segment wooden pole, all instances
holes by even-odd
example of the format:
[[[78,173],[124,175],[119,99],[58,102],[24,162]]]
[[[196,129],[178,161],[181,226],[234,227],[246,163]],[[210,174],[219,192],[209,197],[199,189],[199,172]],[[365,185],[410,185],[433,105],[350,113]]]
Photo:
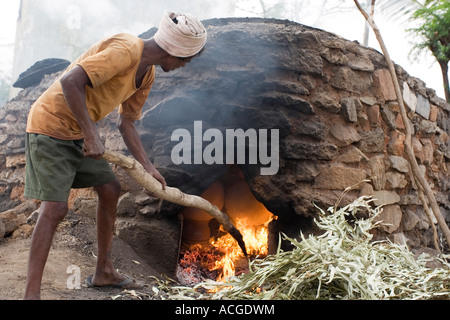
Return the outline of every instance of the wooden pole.
[[[238,243],[244,254],[247,256],[246,248],[241,234],[233,225],[227,215],[222,212],[215,206],[203,198],[198,196],[185,194],[177,188],[169,187],[169,186],[163,189],[161,183],[145,170],[141,164],[134,159],[116,152],[106,150],[102,158],[121,167],[138,183],[153,194],[161,199],[166,200],[170,202],[188,207],[194,207],[205,211],[218,221],[224,228]]]
[[[440,210],[433,192],[430,186],[421,172],[415,157],[411,142],[412,130],[410,121],[407,115],[399,83],[394,66],[384,42],[379,29],[375,23],[374,19],[366,13],[357,0],[354,0],[354,2],[373,30],[382,50],[382,51],[387,62],[390,73],[397,97],[397,101],[400,108],[400,113],[405,126],[405,132],[406,138],[404,143],[405,147],[405,151],[414,177],[422,189],[430,204],[430,206],[440,228],[443,233],[447,243],[450,247],[450,231]]]

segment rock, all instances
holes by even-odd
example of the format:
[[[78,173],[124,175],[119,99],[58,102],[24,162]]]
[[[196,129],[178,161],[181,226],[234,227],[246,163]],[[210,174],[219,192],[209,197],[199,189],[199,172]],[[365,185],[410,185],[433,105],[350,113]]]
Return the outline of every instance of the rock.
[[[339,113],[341,108],[341,106],[336,98],[335,98],[328,93],[326,92],[317,92],[312,98],[312,102],[314,105],[326,110],[329,112],[334,113]]]
[[[383,152],[384,148],[384,132],[381,128],[377,128],[377,129],[366,132],[361,132],[360,134],[362,139],[359,143],[359,148],[362,152],[367,153],[379,153]]]
[[[430,109],[431,107],[429,102],[428,99],[427,99],[421,95],[418,95],[417,98],[417,105],[415,111],[415,112],[423,117],[428,120],[430,115]]]
[[[396,116],[387,105],[385,105],[381,107],[381,116],[383,120],[388,126],[391,130],[395,130],[397,129],[396,120]]]
[[[134,196],[129,192],[127,192],[120,197],[118,201],[117,210],[117,215],[118,217],[129,216],[133,216],[137,213],[137,208],[136,204],[134,200]]]
[[[400,200],[400,196],[394,191],[380,190],[379,191],[375,190],[373,195],[374,197],[374,203],[376,206],[397,204]]]
[[[348,187],[351,187],[363,181],[366,177],[366,171],[359,169],[348,168],[339,166],[334,166],[332,167],[326,167],[319,170],[319,173],[315,180],[315,184],[314,187],[318,189],[343,190]]]
[[[337,146],[330,144],[316,144],[294,139],[286,139],[284,146],[281,151],[282,155],[287,159],[308,160],[314,159],[317,160],[330,160],[334,158],[337,154],[338,150]]]
[[[403,174],[396,172],[389,172],[387,173],[386,174],[386,183],[385,187],[387,190],[396,189],[400,189],[405,188],[408,182]]]
[[[373,79],[371,73],[362,72],[353,70],[347,67],[337,67],[335,72],[330,80],[330,84],[334,87],[339,89],[348,91],[354,93],[362,93],[366,91],[371,87],[373,83]]]
[[[345,119],[349,122],[357,122],[358,120],[357,112],[362,108],[360,101],[356,98],[345,98],[340,101],[341,103],[341,113]]]
[[[359,163],[363,161],[368,161],[369,159],[368,157],[364,155],[364,153],[360,151],[357,147],[352,146],[350,150],[347,152],[337,157],[336,160],[338,162],[351,164],[349,163]]]
[[[37,62],[32,66],[24,72],[20,74],[18,79],[13,85],[14,87],[19,88],[27,88],[39,84],[46,74],[47,75],[52,74],[64,69],[71,63],[68,61],[63,59],[53,58],[45,59]]]
[[[386,182],[386,175],[385,173],[386,169],[384,163],[384,156],[373,156],[369,161],[369,166],[371,170],[371,179],[375,190],[380,190],[384,189]]]
[[[14,168],[22,166],[24,166],[26,162],[25,155],[23,154],[19,154],[17,155],[7,156],[6,159],[6,167],[9,168]]]
[[[330,130],[331,135],[337,140],[336,146],[341,147],[346,146],[352,144],[361,140],[361,136],[358,133],[356,129],[350,126],[344,126],[340,124],[335,124]]]
[[[374,87],[377,92],[377,97],[379,97],[385,101],[396,100],[396,95],[392,80],[390,73],[388,69],[379,69],[374,72],[373,77],[373,81]]]
[[[359,98],[361,102],[369,106],[372,106],[376,104],[377,102],[377,101],[374,97],[368,96],[364,96]]]
[[[97,202],[98,202],[96,198],[84,197],[80,197],[74,200],[74,209],[75,213],[84,216],[92,218],[96,218],[97,208]]]
[[[379,124],[380,113],[380,109],[379,105],[375,105],[368,107],[367,113],[370,124],[373,127],[377,127]]]
[[[414,212],[410,210],[406,210],[403,215],[402,218],[403,230],[406,231],[410,231],[414,229],[419,221],[420,221],[420,219]]]
[[[388,206],[384,206],[382,212],[375,219],[375,221],[382,221],[381,228],[383,230],[390,234],[395,232],[399,227],[402,219],[402,213],[401,209],[399,205],[386,205]]]
[[[33,232],[34,228],[34,226],[33,226],[25,224],[23,225],[22,225],[17,229],[13,232],[11,237],[12,239],[27,238],[31,236]]]
[[[327,131],[327,127],[324,123],[320,121],[320,119],[314,120],[316,119],[307,119],[309,120],[304,120],[300,121],[297,125],[292,128],[292,133],[296,135],[302,135],[310,137],[316,140],[321,141],[325,140],[325,138]]]
[[[402,156],[404,153],[404,147],[405,135],[399,131],[395,130],[396,131],[391,131],[390,136],[390,140],[387,146],[387,151],[391,154],[395,155],[396,156]]]
[[[434,159],[434,147],[432,141],[429,139],[424,138],[421,141],[423,145],[423,164],[426,165],[430,165],[433,163]]]
[[[404,158],[399,156],[391,155],[389,158],[391,165],[392,168],[402,173],[408,173],[409,171],[409,162],[405,159]]]
[[[421,204],[410,178],[408,161],[403,158],[404,124],[399,113],[399,107],[392,93],[392,86],[384,57],[378,52],[321,30],[286,21],[267,19],[213,19],[206,21],[209,35],[207,50],[184,68],[168,73],[158,72],[150,95],[143,108],[142,117],[136,124],[149,158],[165,177],[168,184],[188,193],[199,195],[212,183],[221,179],[228,170],[227,165],[189,164],[175,165],[170,153],[177,142],[170,140],[175,129],[185,129],[192,134],[194,121],[201,121],[204,129],[218,129],[222,134],[227,129],[279,129],[279,141],[272,140],[258,147],[258,153],[269,150],[278,141],[280,149],[273,159],[280,165],[277,174],[266,176],[260,175],[260,156],[257,164],[239,164],[239,169],[255,197],[277,216],[280,224],[293,230],[309,232],[314,228],[313,220],[318,213],[313,204],[334,205],[344,189],[371,177],[372,183],[362,183],[359,190],[349,192],[341,203],[349,203],[359,195],[373,195],[388,203],[385,214],[394,220],[394,227],[378,231],[380,238],[408,236],[407,243],[424,244],[430,231],[426,220],[410,221],[406,229],[401,225],[395,230],[400,214],[398,204],[413,211],[420,208]],[[119,204],[118,233],[152,264],[158,264],[162,272],[173,271],[179,243],[179,223],[176,219],[182,208],[166,201],[160,202],[142,193],[141,189],[122,169],[113,167],[124,191]],[[396,65],[408,108],[417,109],[417,93],[430,100],[429,119],[413,112],[408,114],[413,123],[414,135],[421,146],[420,155],[422,168],[427,170],[426,176],[439,196],[439,203],[444,209],[449,207],[450,138],[450,107],[420,82]],[[36,86],[23,90],[0,111],[0,212],[16,207],[23,199],[24,160],[23,137],[28,111],[34,101],[59,76],[55,74],[46,77]],[[126,148],[116,126],[117,112],[97,124],[106,148],[123,152]],[[71,200],[77,213],[94,218],[97,204],[94,194],[76,193]],[[12,220],[23,224],[23,215],[17,214]],[[204,140],[203,147],[212,142]],[[427,108],[426,102],[419,110]]]
[[[413,93],[411,91],[407,83],[405,82],[403,82],[403,98],[406,105],[411,111],[415,111],[416,110],[417,102],[417,96]]]

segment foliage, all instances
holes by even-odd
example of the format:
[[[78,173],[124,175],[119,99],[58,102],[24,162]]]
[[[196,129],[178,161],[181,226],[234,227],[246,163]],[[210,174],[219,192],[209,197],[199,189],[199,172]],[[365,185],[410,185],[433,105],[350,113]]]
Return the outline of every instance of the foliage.
[[[202,299],[334,299],[450,299],[450,264],[444,260],[444,256],[438,259],[443,267],[431,270],[425,265],[432,259],[424,254],[416,259],[411,251],[405,246],[395,244],[388,241],[374,242],[370,231],[381,223],[377,217],[382,210],[381,207],[372,208],[370,197],[362,197],[343,208],[330,208],[326,213],[321,209],[316,225],[325,232],[319,236],[301,236],[301,241],[286,237],[296,247],[291,251],[284,252],[279,249],[277,254],[251,261],[249,274],[230,278],[227,283],[205,282],[193,288],[164,286],[160,290],[168,290],[167,299],[185,299],[189,298]],[[356,218],[362,215],[369,215],[369,218]],[[216,293],[209,293],[212,289]]]
[[[450,60],[450,2],[447,0],[427,0],[425,4],[415,11],[412,15],[412,19],[420,22],[419,26],[414,28],[409,29],[409,32],[418,37],[418,43],[415,45],[413,53],[415,51],[419,52],[425,49],[429,49],[438,62],[442,70],[444,87],[447,101],[450,102],[450,94],[448,74],[448,63]]]
[[[421,41],[416,47],[419,49],[430,49],[437,60],[443,60],[448,62],[450,59],[450,2],[446,0],[439,0],[437,1],[427,1],[428,4],[418,9],[412,14],[412,18],[421,22],[419,27],[409,29],[409,31],[418,36]]]

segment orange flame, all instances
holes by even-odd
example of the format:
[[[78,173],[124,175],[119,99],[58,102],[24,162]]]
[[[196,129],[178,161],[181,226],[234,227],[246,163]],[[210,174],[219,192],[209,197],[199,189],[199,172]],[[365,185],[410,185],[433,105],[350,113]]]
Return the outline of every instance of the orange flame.
[[[235,240],[228,234],[214,241],[210,241],[212,245],[219,250],[225,251],[222,259],[216,261],[215,266],[212,270],[223,270],[216,281],[225,282],[228,277],[236,275],[236,264],[240,259],[244,258],[242,251]],[[236,224],[237,229],[240,230],[248,252],[250,256],[263,256],[268,254],[268,225],[272,218],[263,225],[258,226],[254,226],[248,223],[246,218],[242,219],[237,219]]]

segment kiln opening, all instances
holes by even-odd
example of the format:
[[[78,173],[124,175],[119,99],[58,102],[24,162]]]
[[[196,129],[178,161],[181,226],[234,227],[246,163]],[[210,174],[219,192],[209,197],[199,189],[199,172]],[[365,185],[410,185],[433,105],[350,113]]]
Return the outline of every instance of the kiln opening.
[[[237,243],[228,233],[224,232],[216,221],[204,211],[194,208],[184,208],[181,212],[183,219],[183,227],[179,262],[177,268],[177,277],[180,283],[187,285],[194,285],[207,279],[223,281],[230,276],[239,274],[248,270],[248,259],[244,257]],[[201,196],[212,203],[229,216],[231,220],[243,236],[250,258],[266,256],[270,252],[274,252],[273,243],[277,242],[270,231],[269,225],[276,217],[260,202],[255,198],[242,172],[237,165],[231,165],[225,174],[209,186]]]

